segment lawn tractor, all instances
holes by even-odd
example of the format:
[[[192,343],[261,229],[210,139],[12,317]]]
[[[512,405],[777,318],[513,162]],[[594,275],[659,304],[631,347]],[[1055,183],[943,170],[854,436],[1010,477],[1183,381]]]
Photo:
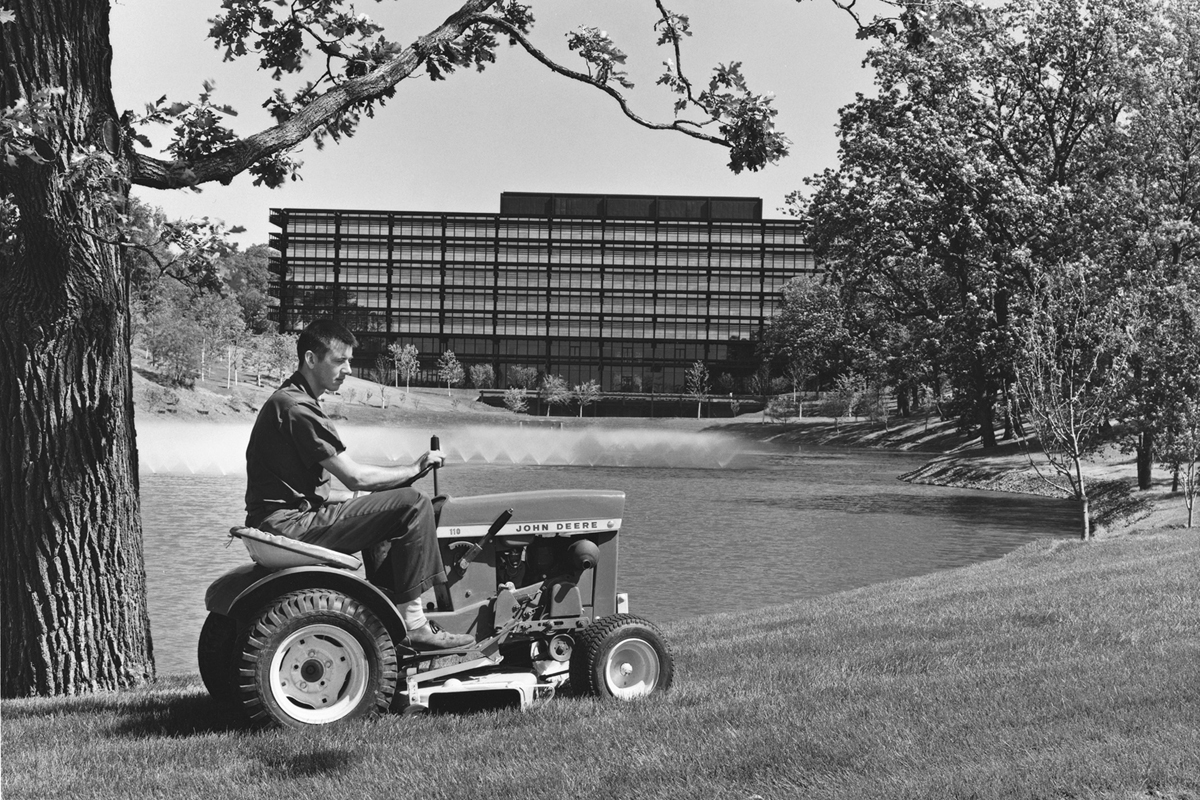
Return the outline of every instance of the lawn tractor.
[[[233,704],[254,722],[298,727],[325,724],[389,709],[406,713],[510,704],[524,708],[567,688],[571,693],[628,700],[670,688],[674,670],[672,655],[656,625],[628,612],[628,596],[617,592],[618,540],[625,500],[624,492],[599,490],[546,490],[465,497],[436,497],[437,535],[448,580],[421,596],[428,618],[443,630],[474,635],[476,644],[462,649],[421,652],[409,645],[405,627],[390,594],[394,565],[382,547],[357,557],[242,526],[230,531],[245,544],[253,562],[229,571],[211,584],[206,594],[207,618],[199,637],[198,660],[203,683],[215,698]]]

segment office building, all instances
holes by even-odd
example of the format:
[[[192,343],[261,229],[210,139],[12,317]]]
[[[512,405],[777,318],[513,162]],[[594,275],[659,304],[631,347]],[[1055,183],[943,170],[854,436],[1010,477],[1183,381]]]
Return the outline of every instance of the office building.
[[[270,240],[280,255],[273,261],[271,292],[280,301],[276,312],[281,331],[298,331],[314,318],[331,315],[346,324],[360,340],[354,367],[364,375],[393,340],[417,345],[427,381],[433,379],[438,355],[451,349],[465,366],[490,363],[502,388],[510,367],[523,366],[563,376],[572,386],[594,378],[605,392],[674,392],[683,389],[686,369],[699,359],[706,363],[715,388],[723,372],[741,381],[755,369],[755,347],[788,279],[815,270],[812,255],[795,220],[764,220],[759,198],[560,194],[505,192],[497,214],[293,209],[272,209],[270,221],[280,229]]]

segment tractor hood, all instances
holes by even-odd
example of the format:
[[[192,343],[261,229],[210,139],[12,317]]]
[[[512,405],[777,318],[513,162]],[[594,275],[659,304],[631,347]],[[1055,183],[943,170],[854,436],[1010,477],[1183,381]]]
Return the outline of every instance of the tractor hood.
[[[534,536],[546,537],[571,536],[618,530],[621,526],[625,497],[625,492],[606,490],[542,490],[538,491],[505,493],[458,498],[448,497],[439,511],[437,533],[439,538],[482,537],[499,514],[510,507],[513,511],[512,519],[496,534],[504,538]]]

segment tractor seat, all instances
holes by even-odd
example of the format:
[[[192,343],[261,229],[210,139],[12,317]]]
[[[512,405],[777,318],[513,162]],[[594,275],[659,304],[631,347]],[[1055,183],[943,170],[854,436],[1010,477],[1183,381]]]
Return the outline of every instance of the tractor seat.
[[[356,556],[249,527],[236,526],[230,529],[230,536],[241,539],[253,561],[269,570],[279,570],[291,567],[321,565],[356,570],[363,564]]]

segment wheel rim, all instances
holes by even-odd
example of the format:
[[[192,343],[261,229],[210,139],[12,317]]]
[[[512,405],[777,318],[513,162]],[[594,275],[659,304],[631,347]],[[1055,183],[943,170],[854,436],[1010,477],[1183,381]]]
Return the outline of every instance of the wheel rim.
[[[364,648],[354,636],[343,628],[326,624],[304,626],[287,637],[275,651],[270,668],[271,694],[283,713],[303,723],[322,724],[338,720],[352,712],[360,703],[367,692],[370,669]]]
[[[607,690],[613,697],[624,700],[642,696],[653,691],[658,682],[660,671],[659,657],[653,646],[642,638],[630,638],[622,641],[612,649],[608,657],[605,670],[605,682]]]

